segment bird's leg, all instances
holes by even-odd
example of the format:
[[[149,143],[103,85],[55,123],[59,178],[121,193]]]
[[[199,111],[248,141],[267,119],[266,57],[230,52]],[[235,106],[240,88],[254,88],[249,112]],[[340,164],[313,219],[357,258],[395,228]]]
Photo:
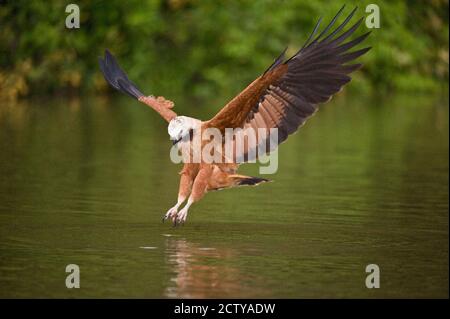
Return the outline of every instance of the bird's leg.
[[[170,208],[164,216],[163,218],[163,222],[167,219],[176,217],[178,210],[179,206],[185,201],[186,197],[187,196],[180,196],[179,194],[177,202],[172,208]]]
[[[176,218],[179,206],[185,201],[190,194],[192,186],[195,176],[196,170],[186,164],[180,174],[181,174],[177,203],[171,208],[167,212],[163,217],[163,221],[170,218],[171,219]]]
[[[184,223],[186,220],[189,208],[193,203],[194,202],[192,198],[190,197],[187,202],[185,206],[175,215],[172,219],[174,226],[176,226],[181,223]]]
[[[172,218],[175,227],[178,223],[184,223],[186,220],[189,208],[194,203],[200,200],[206,192],[207,190],[208,181],[212,173],[212,165],[207,165],[201,168],[198,173],[193,184],[192,191],[186,204],[178,213],[175,218]]]

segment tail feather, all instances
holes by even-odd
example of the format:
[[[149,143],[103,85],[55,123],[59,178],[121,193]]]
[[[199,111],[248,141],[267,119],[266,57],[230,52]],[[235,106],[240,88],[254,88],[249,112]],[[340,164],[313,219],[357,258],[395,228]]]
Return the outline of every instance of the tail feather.
[[[256,186],[257,185],[265,182],[269,182],[271,180],[267,179],[258,177],[247,176],[243,175],[233,175],[235,176],[231,176],[235,179],[235,185],[239,186],[248,185]]]
[[[113,55],[108,51],[110,50],[105,50],[105,58],[103,59],[99,56],[99,62],[100,68],[104,76],[106,81],[114,88],[137,99],[145,95],[136,87],[134,83],[129,80],[126,74],[120,67]]]

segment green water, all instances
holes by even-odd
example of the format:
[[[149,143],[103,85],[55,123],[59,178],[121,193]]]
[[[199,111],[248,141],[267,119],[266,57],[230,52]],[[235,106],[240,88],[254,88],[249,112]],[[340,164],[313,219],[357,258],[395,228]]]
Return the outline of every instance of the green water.
[[[111,100],[91,97],[79,100],[55,99],[38,99],[0,107],[0,297],[284,297],[293,298],[316,297],[448,297],[448,101],[434,97],[388,97],[379,99],[357,96],[340,96],[328,104],[296,134],[279,148],[279,172],[268,177],[275,181],[260,186],[212,192],[191,208],[186,226],[175,229],[160,219],[176,199],[180,166],[170,162],[168,137],[165,123],[148,108],[116,93]],[[381,269],[381,288],[367,290],[365,266],[376,263]],[[81,272],[81,288],[68,290],[65,285],[67,264],[78,264]],[[193,104],[181,103],[175,107],[182,114],[208,118],[215,111]],[[257,165],[244,165],[242,172],[258,175]]]

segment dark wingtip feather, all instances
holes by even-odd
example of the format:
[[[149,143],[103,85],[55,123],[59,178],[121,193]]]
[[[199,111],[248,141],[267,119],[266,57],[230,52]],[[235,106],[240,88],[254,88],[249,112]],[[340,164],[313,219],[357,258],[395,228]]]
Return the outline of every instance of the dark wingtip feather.
[[[327,41],[339,32],[346,26],[353,16],[356,11],[357,11],[358,7],[356,6],[347,17],[342,24],[338,26],[333,32],[326,36],[326,38],[321,41]],[[357,22],[358,26],[359,25],[358,23],[360,22]]]
[[[113,55],[112,55],[108,49],[105,49],[105,56],[103,60],[100,56],[99,59],[99,65],[102,72],[106,81],[114,88],[137,99],[145,95],[136,87],[136,85],[129,80],[126,74],[120,67]]]
[[[266,70],[263,74],[263,76],[268,72],[272,70],[282,63],[285,58],[285,54],[288,48],[288,46],[286,46],[286,47],[281,53],[274,61]]]
[[[321,23],[322,19],[322,17],[320,17],[317,22],[313,30],[304,44],[297,52],[286,61],[283,63],[287,64],[288,63],[299,55],[309,44],[309,43],[316,33]]]
[[[368,37],[371,32],[372,31],[370,31],[346,43],[342,44],[338,47],[337,46],[338,52],[343,52],[348,50],[357,45],[363,41]],[[331,42],[333,43],[336,41],[338,42],[336,43],[342,42],[343,39],[336,39],[335,41]]]
[[[106,61],[103,58],[99,57],[99,65],[102,72],[106,81],[113,87],[118,90],[120,89],[116,82],[111,76],[110,71],[107,67],[106,65]]]
[[[323,19],[323,17],[319,17],[318,21],[315,26],[313,30],[308,38],[302,47],[300,51],[307,47],[314,36],[317,32]]]
[[[356,59],[361,56],[368,52],[372,47],[365,47],[367,48],[360,49],[356,51],[346,53],[339,56],[339,59],[340,63],[346,63],[352,60]]]
[[[320,40],[320,38],[328,32],[337,20],[343,11],[346,5],[344,4],[341,8],[333,18],[326,28],[318,35],[316,39],[314,39],[313,43],[315,43]]]
[[[129,81],[125,81],[122,79],[118,79],[118,83],[120,90],[121,91],[137,99],[138,99],[144,95]]]
[[[358,6],[355,7],[341,24],[333,31],[330,34],[326,35],[328,31],[332,28],[342,13],[346,6],[345,3],[325,28],[315,39],[313,39],[321,23],[322,17],[318,20],[312,32],[300,50],[296,52],[293,56],[288,59],[285,63],[289,62],[298,56],[299,56],[302,51],[311,46],[319,42],[319,41],[323,36],[327,36],[321,42],[325,42],[331,38],[344,28],[351,19],[358,8]],[[359,20],[354,27],[355,29],[359,26],[360,22]],[[350,35],[355,30],[348,32]]]

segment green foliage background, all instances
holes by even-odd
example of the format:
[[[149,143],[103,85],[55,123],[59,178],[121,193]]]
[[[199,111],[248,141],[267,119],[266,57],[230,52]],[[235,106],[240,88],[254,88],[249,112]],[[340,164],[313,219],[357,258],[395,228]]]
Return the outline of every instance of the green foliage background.
[[[324,16],[324,23],[330,20],[345,2],[347,15],[355,5],[360,6],[356,16],[365,16],[365,6],[375,1],[253,0],[249,1],[223,0],[155,0],[37,1],[0,1],[0,97],[13,99],[22,96],[60,92],[109,92],[99,71],[97,59],[107,47],[115,54],[129,75],[145,93],[169,96],[209,97],[236,93],[263,71],[285,46],[289,45],[288,53],[293,53],[303,44],[319,16]],[[448,0],[414,1],[376,1],[380,8],[382,28],[374,29],[366,44],[374,48],[362,58],[365,66],[357,75],[351,89],[370,92],[379,91],[436,91],[448,85]],[[79,5],[81,13],[81,29],[65,29],[66,7],[71,2]],[[367,31],[362,26],[360,32]]]

